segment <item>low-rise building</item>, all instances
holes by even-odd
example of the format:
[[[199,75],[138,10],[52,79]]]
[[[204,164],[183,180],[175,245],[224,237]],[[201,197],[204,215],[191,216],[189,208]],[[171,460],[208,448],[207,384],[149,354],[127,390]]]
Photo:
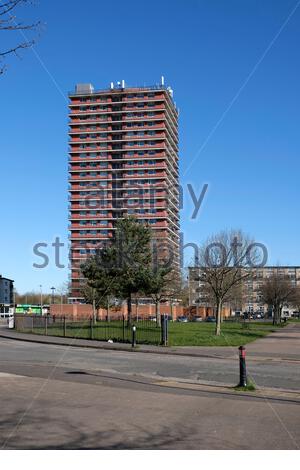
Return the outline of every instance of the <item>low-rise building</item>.
[[[234,301],[226,307],[230,308],[232,313],[237,312],[246,312],[252,314],[260,314],[265,315],[269,310],[269,306],[263,302],[260,292],[260,288],[265,279],[269,278],[275,272],[284,277],[289,278],[292,283],[295,287],[300,287],[300,266],[266,266],[258,268],[246,268],[252,270],[252,275],[244,281],[241,298]],[[202,290],[203,292],[203,284],[201,281],[201,267],[191,267],[189,270],[189,302],[191,306],[208,307],[209,305],[203,299]],[[292,314],[295,309],[291,306],[287,305],[283,310],[283,314],[289,316]]]
[[[13,305],[14,301],[13,286],[14,281],[10,279],[3,277],[0,275],[0,314],[9,313],[9,308]]]

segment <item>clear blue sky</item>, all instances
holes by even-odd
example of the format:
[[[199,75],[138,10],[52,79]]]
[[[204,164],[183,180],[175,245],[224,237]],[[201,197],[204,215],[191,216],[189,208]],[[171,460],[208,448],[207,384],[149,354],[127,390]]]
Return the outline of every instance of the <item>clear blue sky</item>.
[[[269,263],[300,264],[299,243],[300,221],[299,212],[300,88],[300,4],[273,44],[274,39],[290,13],[297,4],[296,0],[235,0],[184,0],[142,2],[133,0],[108,2],[92,0],[65,2],[41,0],[39,5],[22,10],[23,17],[43,20],[45,25],[34,51],[28,50],[22,53],[22,60],[11,58],[7,74],[0,76],[1,103],[0,107],[1,201],[1,253],[0,274],[14,278],[19,292],[38,288],[41,283],[45,292],[67,280],[68,270],[54,267],[53,247],[46,250],[51,260],[47,269],[34,269],[31,264],[41,261],[32,254],[33,245],[39,242],[52,243],[57,235],[66,246],[61,260],[67,265],[67,94],[77,82],[91,82],[98,88],[108,87],[109,82],[124,79],[130,85],[156,84],[162,74],[174,90],[174,96],[180,111],[180,137],[181,185],[192,183],[199,193],[204,183],[209,183],[209,188],[197,220],[191,221],[192,205],[185,197],[185,206],[181,214],[181,227],[186,242],[200,242],[212,233],[230,227],[239,227],[269,248]],[[225,116],[215,129],[224,112]]]

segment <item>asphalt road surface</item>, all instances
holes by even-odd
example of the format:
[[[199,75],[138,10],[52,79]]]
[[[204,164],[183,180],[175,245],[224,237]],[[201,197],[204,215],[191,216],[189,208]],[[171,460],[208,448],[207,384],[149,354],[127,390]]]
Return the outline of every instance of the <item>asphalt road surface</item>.
[[[12,372],[17,374],[35,376],[38,369],[44,369],[48,372],[55,366],[73,371],[94,372],[106,372],[110,374],[121,374],[127,376],[140,376],[157,379],[162,378],[193,381],[202,383],[211,382],[233,385],[237,385],[239,378],[239,367],[238,360],[164,355],[97,350],[23,342],[0,338],[0,371],[5,372]],[[300,375],[299,371],[300,361],[292,360],[281,361],[272,359],[259,359],[255,360],[247,359],[248,374],[256,385],[266,387],[274,387],[295,390],[300,390]]]
[[[225,390],[219,386],[198,386],[207,381],[236,384],[238,379],[238,364],[234,360],[200,358],[95,350],[29,343],[0,338],[0,397],[1,401],[0,444],[3,449],[298,449],[300,445],[299,414],[300,404],[299,392],[283,393],[277,390],[273,397],[243,395],[229,389]],[[299,379],[295,372],[295,362],[249,361],[248,368],[258,384],[299,390]]]

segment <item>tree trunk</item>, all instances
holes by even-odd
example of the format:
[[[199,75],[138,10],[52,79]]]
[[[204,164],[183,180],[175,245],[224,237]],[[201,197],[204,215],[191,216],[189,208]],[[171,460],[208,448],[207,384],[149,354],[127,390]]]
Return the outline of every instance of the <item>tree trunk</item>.
[[[136,321],[138,321],[138,310],[139,300],[140,299],[136,298]]]
[[[170,305],[170,311],[171,319],[173,322],[173,304],[171,300]]]
[[[96,311],[95,298],[95,294],[93,294],[93,323],[96,324]]]
[[[157,300],[155,305],[156,317],[156,325],[159,326],[161,325],[160,310],[160,302],[161,301]]]
[[[281,324],[282,316],[282,311],[283,307],[281,305],[278,310],[278,322],[279,326]]]
[[[281,310],[279,305],[276,305],[274,308],[274,316],[273,323],[274,325],[278,325],[280,322]]]
[[[127,299],[127,322],[128,328],[131,324],[131,316],[132,310],[131,293]]]
[[[221,316],[222,302],[220,301],[219,300],[217,304],[216,315],[216,321],[215,334],[216,336],[220,336],[221,330]]]
[[[107,299],[106,312],[106,321],[108,322],[110,321],[109,310],[109,302]]]

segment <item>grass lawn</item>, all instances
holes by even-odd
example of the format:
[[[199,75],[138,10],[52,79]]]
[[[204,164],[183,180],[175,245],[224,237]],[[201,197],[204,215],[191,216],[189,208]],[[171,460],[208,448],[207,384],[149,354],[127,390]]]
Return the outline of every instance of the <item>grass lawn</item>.
[[[132,338],[132,329],[127,327],[126,321],[123,325],[122,320],[111,320],[110,322],[102,321],[93,326],[92,332],[90,326],[90,321],[72,322],[66,322],[66,337],[72,338],[91,339],[103,341],[113,340],[115,342],[131,342]],[[151,321],[134,323],[137,325],[136,336],[136,342],[139,344],[155,344],[159,345],[161,341],[161,335],[160,328],[156,328],[156,325]],[[63,322],[57,322],[48,326],[47,331],[48,336],[64,336],[64,331]],[[45,327],[35,327],[33,331],[30,329],[23,329],[22,332],[45,335]]]
[[[242,323],[234,322],[223,322],[221,326],[221,335],[218,337],[214,336],[215,324],[206,322],[200,323],[179,323],[175,322],[169,324],[169,346],[237,346],[244,345],[257,339],[265,337],[268,334],[277,330],[283,326],[273,326],[271,322],[252,322],[248,323],[244,327]]]
[[[285,325],[273,326],[271,322],[257,322],[253,321],[245,324],[237,322],[231,322],[227,321],[222,323],[221,328],[221,334],[218,338],[214,335],[215,323],[199,322],[180,323],[178,322],[169,322],[169,346],[237,346],[244,345],[257,339],[265,337],[268,334],[281,328]],[[115,342],[131,342],[131,328],[127,328],[120,320],[107,322],[102,321],[93,326],[92,335],[89,322],[81,322],[67,323],[66,334],[67,337],[73,337],[106,341],[111,339]],[[161,338],[160,328],[157,328],[155,323],[148,321],[143,321],[139,322],[135,322],[137,329],[137,344],[160,344]],[[63,323],[55,323],[48,326],[48,335],[57,336],[64,336]],[[34,328],[34,334],[45,334],[45,329],[41,327]],[[28,332],[32,330],[22,330]]]

